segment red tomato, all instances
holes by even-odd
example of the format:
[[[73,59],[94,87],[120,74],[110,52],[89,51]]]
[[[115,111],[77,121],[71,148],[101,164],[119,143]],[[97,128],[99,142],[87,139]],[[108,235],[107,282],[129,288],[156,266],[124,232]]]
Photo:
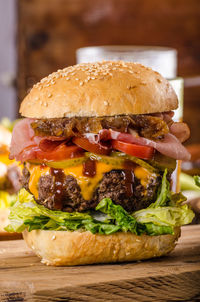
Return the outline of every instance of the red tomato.
[[[103,154],[105,155],[109,153],[110,151],[110,150],[107,146],[103,146],[97,143],[91,143],[87,138],[81,137],[76,137],[73,139],[73,143],[74,143],[85,150],[86,150],[93,153],[99,154]]]
[[[144,159],[148,159],[152,158],[154,152],[154,148],[147,146],[138,145],[129,143],[127,143],[120,141],[116,140],[112,140],[112,147],[117,150],[118,150],[127,154],[130,155],[140,158]]]
[[[40,150],[37,151],[36,155],[37,159],[42,160],[51,160],[56,161],[63,160],[69,158],[77,157],[82,155],[83,150],[77,146],[73,145],[72,146],[68,146],[65,144],[60,144],[60,145],[53,150],[54,151],[47,152]]]

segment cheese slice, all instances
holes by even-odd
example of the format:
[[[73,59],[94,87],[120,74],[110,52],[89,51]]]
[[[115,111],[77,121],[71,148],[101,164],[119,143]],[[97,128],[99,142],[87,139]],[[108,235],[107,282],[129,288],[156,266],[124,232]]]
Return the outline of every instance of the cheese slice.
[[[90,200],[95,190],[99,183],[102,179],[105,173],[110,172],[108,171],[115,170],[124,169],[124,166],[114,165],[108,164],[100,162],[96,162],[96,175],[93,177],[88,177],[83,175],[83,166],[82,164],[69,168],[63,169],[65,175],[70,175],[74,177],[77,181],[77,182],[80,187],[82,196],[86,200]],[[29,182],[29,188],[30,192],[34,195],[37,200],[38,198],[38,184],[40,177],[46,175],[50,175],[50,168],[46,166],[42,167],[39,165],[31,165],[28,168],[31,175]],[[134,171],[137,178],[141,179],[142,185],[146,186],[149,181],[149,178],[152,174],[145,169],[141,167],[136,167]]]

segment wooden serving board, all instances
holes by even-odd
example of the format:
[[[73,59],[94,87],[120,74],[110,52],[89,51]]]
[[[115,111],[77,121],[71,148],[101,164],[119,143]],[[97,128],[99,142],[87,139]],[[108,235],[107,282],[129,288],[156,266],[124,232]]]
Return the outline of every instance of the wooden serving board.
[[[22,234],[20,233],[9,233],[5,231],[0,231],[0,241],[13,240],[22,239]]]
[[[78,266],[76,267],[52,267],[43,265],[30,249],[27,248],[24,241],[20,240],[0,242],[0,302],[11,301],[90,301],[94,302],[117,301],[200,301],[200,225],[182,227],[182,236],[175,250],[168,256],[157,259],[140,262],[120,264]]]

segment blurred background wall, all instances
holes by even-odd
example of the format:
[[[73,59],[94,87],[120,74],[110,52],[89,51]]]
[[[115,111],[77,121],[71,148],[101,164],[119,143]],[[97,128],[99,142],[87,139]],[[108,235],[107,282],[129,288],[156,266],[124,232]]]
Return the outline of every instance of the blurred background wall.
[[[17,5],[16,1],[10,0],[0,0],[0,117],[8,116],[13,120],[16,116],[16,110],[17,106],[16,101],[16,97],[17,93],[15,83],[17,63],[16,38],[16,34],[17,30],[16,26],[17,20]]]
[[[65,66],[75,64],[75,53],[76,49],[84,46],[105,45],[154,45],[175,47],[178,51],[178,75],[185,78],[185,99],[184,118],[191,128],[192,135],[188,143],[200,142],[200,71],[200,0],[194,0],[83,0],[15,0],[18,20],[16,26],[18,34],[17,39],[17,95],[20,102],[34,83],[50,73]],[[195,76],[195,81],[191,77]]]

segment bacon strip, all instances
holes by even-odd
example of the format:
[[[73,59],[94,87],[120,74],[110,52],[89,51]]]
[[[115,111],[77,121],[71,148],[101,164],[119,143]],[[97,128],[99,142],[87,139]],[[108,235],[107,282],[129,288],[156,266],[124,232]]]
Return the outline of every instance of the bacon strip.
[[[24,149],[28,147],[35,146],[36,144],[34,140],[34,131],[31,127],[30,125],[33,120],[31,119],[26,118],[24,119],[19,121],[14,127],[12,135],[10,150],[10,154],[9,158],[12,159],[21,160],[20,155],[20,154]]]
[[[171,134],[172,134],[177,137],[180,142],[184,142],[185,141],[189,138],[190,134],[190,130],[187,124],[185,123],[179,122],[175,122],[170,126],[170,130]]]
[[[135,131],[132,132],[132,134],[128,133],[123,133],[115,131],[110,129],[106,129],[100,130],[99,134],[87,133],[84,136],[89,139],[90,142],[97,143],[101,144],[108,141],[112,139],[146,146],[150,146],[154,148],[161,153],[167,156],[177,159],[186,160],[190,160],[190,154],[182,144],[179,140],[183,141],[188,135],[189,129],[186,124],[182,123],[173,123],[170,127],[171,134],[170,132],[165,135],[163,140],[155,141],[136,135]],[[11,142],[10,153],[10,159],[15,159],[22,162],[26,161],[30,159],[35,159],[38,150],[47,151],[52,151],[60,144],[65,142],[67,140],[63,137],[48,136],[46,137],[35,136],[34,131],[31,126],[32,119],[25,118],[17,123],[14,128]]]
[[[65,140],[65,138],[52,136],[45,137],[35,136],[34,130],[32,129],[31,124],[33,120],[34,119],[25,118],[17,123],[14,128],[13,130],[11,143],[10,150],[10,154],[9,158],[12,159],[16,158],[15,159],[22,162],[26,161],[30,159],[36,159],[36,152],[40,150],[45,151],[52,151],[60,144]]]
[[[111,134],[111,138],[114,139],[120,140],[125,142],[130,143],[138,144],[146,146],[150,146],[154,148],[162,154],[171,157],[175,159],[184,160],[190,160],[191,155],[190,154],[187,150],[181,143],[174,135],[169,133],[165,135],[164,139],[161,141],[154,141],[141,137],[129,134],[117,132],[112,130],[110,130]]]

